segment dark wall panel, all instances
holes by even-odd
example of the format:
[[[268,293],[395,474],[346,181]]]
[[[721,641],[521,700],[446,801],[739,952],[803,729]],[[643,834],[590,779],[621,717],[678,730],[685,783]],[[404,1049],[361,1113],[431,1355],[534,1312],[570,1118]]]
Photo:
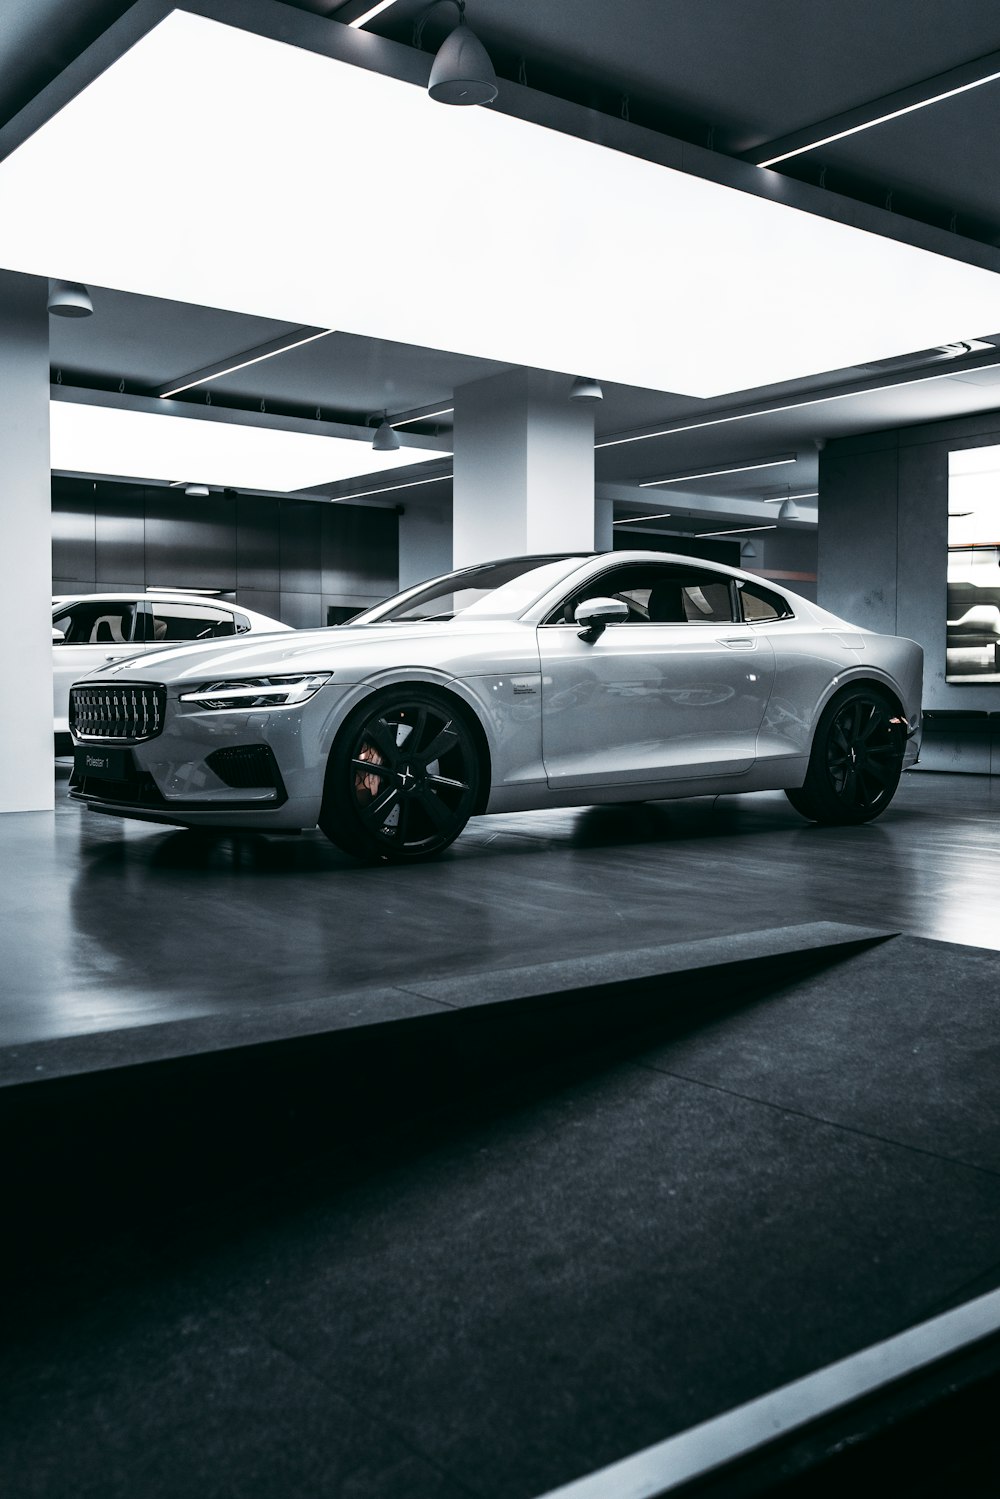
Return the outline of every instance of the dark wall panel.
[[[79,485],[56,479],[53,483],[52,567],[54,580],[58,578],[72,589],[82,582],[90,589],[96,578],[96,528],[93,486],[89,485],[82,491]]]
[[[254,610],[273,619],[280,619],[280,594],[276,591],[245,589],[239,588],[236,594],[236,601],[248,609]]]
[[[280,530],[279,534],[280,584],[282,594],[312,592],[319,593],[321,520],[323,508],[320,503],[308,501],[282,500],[279,504]]]
[[[180,490],[149,487],[145,489],[146,543],[145,568],[148,586],[234,590],[237,584],[236,509],[234,498],[212,493],[208,498],[189,498]]]
[[[239,496],[236,501],[237,525],[236,535],[237,587],[241,592],[245,589],[274,593],[276,599],[280,584],[279,555],[277,519],[277,501],[251,496]]]
[[[151,586],[216,589],[235,594],[238,602],[299,628],[325,625],[328,605],[367,607],[396,590],[398,573],[398,520],[395,510],[327,505],[313,501],[218,494],[199,500],[163,487],[67,479],[53,480],[53,571],[57,591],[126,590]]]
[[[398,554],[398,517],[395,510],[329,505],[321,508],[322,526],[321,550],[322,592],[326,596],[352,601],[356,598],[377,600],[397,592],[399,575]]]
[[[120,584],[123,579],[134,579],[132,586],[145,582],[144,491],[141,486],[98,482],[93,490],[95,502],[96,556],[95,582],[102,587]]]
[[[325,615],[320,594],[303,592],[287,592],[282,590],[280,597],[280,605],[279,618],[285,623],[299,629],[320,627],[326,623]]]

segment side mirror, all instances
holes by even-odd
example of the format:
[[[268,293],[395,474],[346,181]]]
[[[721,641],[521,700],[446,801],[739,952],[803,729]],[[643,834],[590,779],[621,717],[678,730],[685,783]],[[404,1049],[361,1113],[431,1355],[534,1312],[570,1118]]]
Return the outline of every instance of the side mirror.
[[[629,607],[624,601],[605,597],[595,597],[581,602],[574,611],[574,616],[577,623],[584,627],[579,633],[581,638],[591,643],[597,640],[607,625],[613,623],[626,623],[629,618]]]
[[[65,641],[65,632],[54,626],[52,626],[52,642],[57,643]]]

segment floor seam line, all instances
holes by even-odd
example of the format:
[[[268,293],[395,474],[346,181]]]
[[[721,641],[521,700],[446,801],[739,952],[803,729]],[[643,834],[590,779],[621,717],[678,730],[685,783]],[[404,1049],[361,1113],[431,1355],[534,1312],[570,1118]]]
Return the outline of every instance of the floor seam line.
[[[939,1152],[881,1135],[864,1129],[753,1095],[658,1066],[648,1061],[638,1061],[636,1065],[651,1071],[747,1102],[751,1102],[782,1113],[840,1130],[877,1143],[884,1144],[935,1160],[985,1174],[995,1179],[1000,1179],[1000,1171],[963,1160]]]

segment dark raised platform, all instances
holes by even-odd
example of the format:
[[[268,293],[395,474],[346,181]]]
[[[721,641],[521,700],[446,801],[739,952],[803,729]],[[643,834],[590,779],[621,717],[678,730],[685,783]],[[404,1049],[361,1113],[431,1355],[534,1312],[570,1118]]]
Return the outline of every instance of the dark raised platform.
[[[1000,1134],[995,1085],[999,992],[996,954],[831,923],[816,924],[384,989],[6,1049],[0,1094],[10,1168],[9,1284],[16,1285],[0,1365],[0,1464],[7,1496],[182,1496],[531,1499],[995,1287],[1000,1279]]]

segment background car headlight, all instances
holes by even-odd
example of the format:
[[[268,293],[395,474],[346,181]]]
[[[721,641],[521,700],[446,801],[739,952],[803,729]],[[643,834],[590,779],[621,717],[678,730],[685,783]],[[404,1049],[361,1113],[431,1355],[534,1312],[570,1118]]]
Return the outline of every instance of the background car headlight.
[[[180,701],[194,703],[205,709],[248,709],[264,707],[289,706],[306,702],[332,677],[332,672],[226,680],[206,683],[180,695]]]

